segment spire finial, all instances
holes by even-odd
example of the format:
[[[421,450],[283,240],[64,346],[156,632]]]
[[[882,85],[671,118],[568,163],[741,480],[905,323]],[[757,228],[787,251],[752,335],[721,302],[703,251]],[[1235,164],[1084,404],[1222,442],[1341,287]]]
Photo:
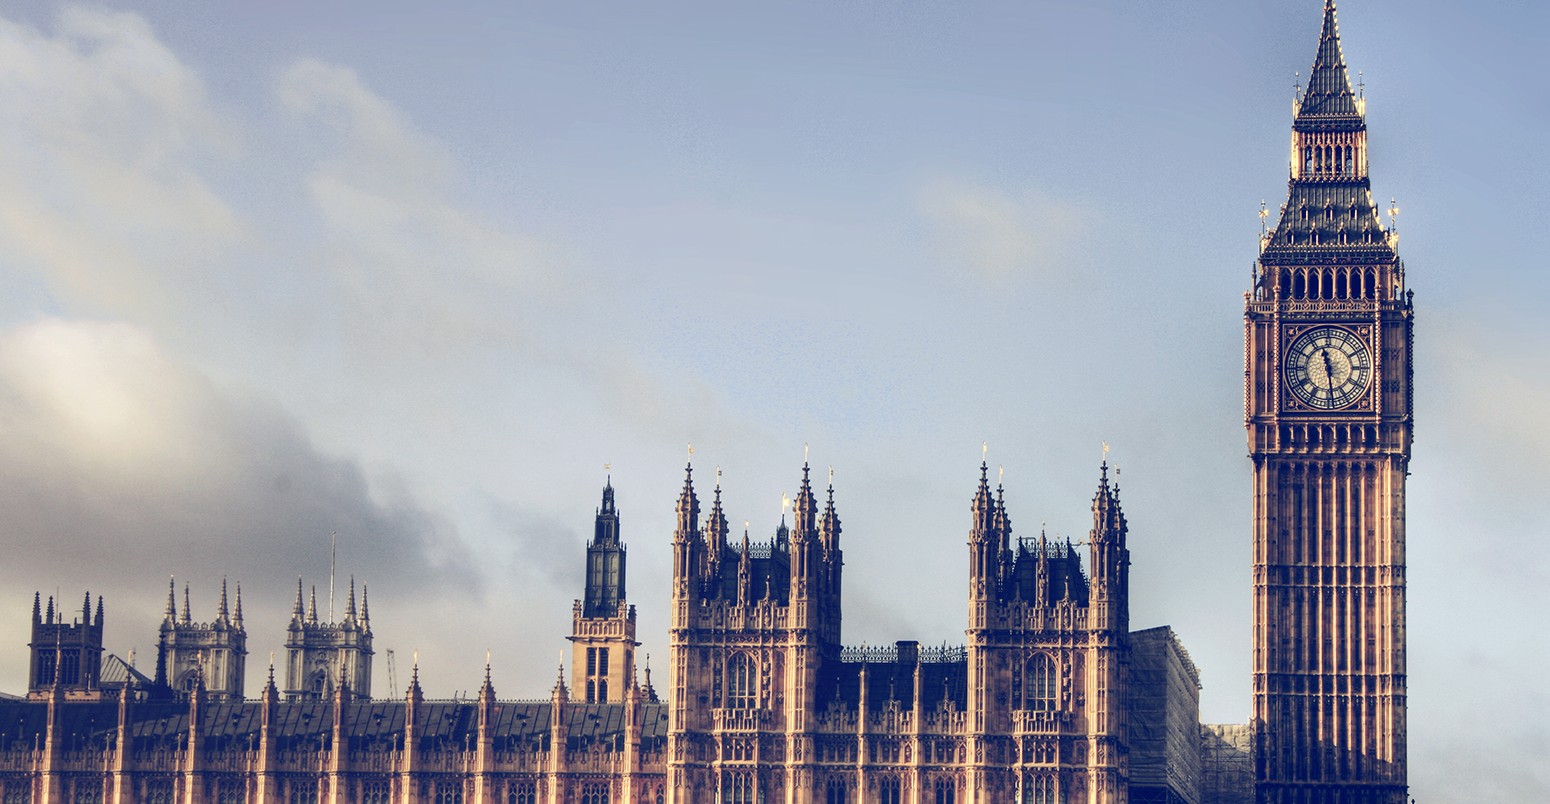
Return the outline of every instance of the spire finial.
[[[243,614],[241,588],[240,582],[236,583],[235,606],[235,622],[240,629],[243,625]]]
[[[181,620],[185,625],[191,623],[191,612],[189,586],[186,582],[185,587],[183,605]]]
[[[165,612],[165,616],[168,621],[174,621],[176,614],[175,589],[175,576],[169,576],[169,592]]]
[[[227,577],[223,575],[217,617],[218,620],[227,620],[229,617]]]

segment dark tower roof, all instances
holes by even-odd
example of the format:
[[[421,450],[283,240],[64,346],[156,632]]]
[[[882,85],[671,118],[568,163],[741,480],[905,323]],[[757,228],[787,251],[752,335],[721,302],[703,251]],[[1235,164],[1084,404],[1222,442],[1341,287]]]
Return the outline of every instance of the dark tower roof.
[[[1294,117],[1294,163],[1287,199],[1276,225],[1265,242],[1260,261],[1262,265],[1297,265],[1338,263],[1373,264],[1390,263],[1397,259],[1390,233],[1383,228],[1371,191],[1367,167],[1364,107],[1352,89],[1339,41],[1335,3],[1326,0],[1322,31],[1306,89],[1299,98]]]
[[[1318,49],[1309,77],[1307,87],[1299,101],[1297,123],[1354,122],[1360,126],[1362,116],[1352,89],[1340,46],[1335,4],[1333,0],[1326,0],[1323,23]]]
[[[620,522],[610,478],[605,484],[601,504],[597,510],[594,535],[587,548],[586,582],[583,611],[585,617],[615,616],[621,602],[625,600],[626,554],[619,533]]]

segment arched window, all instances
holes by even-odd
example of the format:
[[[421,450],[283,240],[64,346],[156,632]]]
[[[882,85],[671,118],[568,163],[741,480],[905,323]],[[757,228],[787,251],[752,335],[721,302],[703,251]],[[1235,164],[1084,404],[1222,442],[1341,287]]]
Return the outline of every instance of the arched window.
[[[755,800],[754,791],[754,780],[752,771],[728,771],[723,774],[721,804],[754,804]]]
[[[1040,711],[1054,711],[1057,707],[1057,680],[1055,664],[1051,657],[1043,653],[1037,653],[1026,663],[1023,708]]]
[[[880,804],[901,804],[902,800],[901,793],[901,786],[899,778],[894,776],[885,776],[878,783]]]
[[[368,781],[361,784],[361,804],[391,804],[392,801],[390,783],[386,781]]]
[[[535,788],[531,782],[522,782],[514,785],[508,790],[507,804],[537,804]]]
[[[956,785],[954,779],[950,777],[939,777],[935,780],[934,789],[934,800],[935,804],[955,804]]]
[[[752,709],[757,707],[758,680],[755,662],[747,653],[735,653],[728,659],[726,707],[732,709]]]
[[[1040,774],[1024,778],[1023,797],[1023,804],[1055,804],[1054,779],[1048,775]]]
[[[147,804],[173,804],[174,801],[172,783],[168,781],[153,781],[147,783],[144,796],[141,800]],[[14,800],[8,787],[5,804],[30,804],[31,800],[30,795],[18,796]],[[31,792],[29,791],[16,791],[20,792]]]
[[[844,779],[837,777],[830,777],[826,785],[825,804],[847,804],[847,786]]]

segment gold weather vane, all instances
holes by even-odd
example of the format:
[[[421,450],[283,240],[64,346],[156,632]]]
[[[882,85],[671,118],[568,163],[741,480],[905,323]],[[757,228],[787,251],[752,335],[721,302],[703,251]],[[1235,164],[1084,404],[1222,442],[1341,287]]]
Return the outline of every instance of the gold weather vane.
[[[809,444],[806,442],[804,442],[804,464],[807,464],[809,460]]]
[[[982,441],[982,464],[988,459],[988,441]]]
[[[1003,484],[1004,480],[1004,465],[998,465],[998,485]]]
[[[1106,464],[1108,455],[1110,451],[1110,446],[1105,440],[1102,444],[1102,458],[1104,463]]]
[[[692,442],[687,443],[687,455],[688,461],[692,463],[692,457],[695,451]]]
[[[781,508],[783,517],[788,508],[790,507],[791,503],[788,493],[782,492],[781,501]]]
[[[834,475],[834,469],[832,465],[828,466],[827,477],[829,486],[833,487],[832,486]]]

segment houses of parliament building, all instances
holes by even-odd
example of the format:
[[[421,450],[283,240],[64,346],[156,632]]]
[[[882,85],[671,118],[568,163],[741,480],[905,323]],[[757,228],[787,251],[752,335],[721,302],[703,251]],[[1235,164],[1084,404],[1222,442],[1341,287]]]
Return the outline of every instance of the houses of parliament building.
[[[240,591],[222,588],[213,620],[195,621],[186,588],[170,587],[151,675],[104,650],[108,606],[100,597],[79,606],[34,595],[26,697],[0,697],[0,804],[473,804],[1009,804],[1238,804],[1401,804],[1405,801],[1404,486],[1410,447],[1411,303],[1391,232],[1382,227],[1369,190],[1363,101],[1351,89],[1329,0],[1314,66],[1295,109],[1289,198],[1263,240],[1245,310],[1246,415],[1253,482],[1253,716],[1247,725],[1200,725],[1198,671],[1169,627],[1131,631],[1129,530],[1116,481],[1100,466],[1082,543],[1014,533],[1005,495],[982,462],[977,483],[966,477],[968,602],[964,644],[932,648],[904,640],[885,648],[845,646],[842,638],[843,532],[832,481],[816,489],[804,463],[791,517],[763,539],[730,530],[718,480],[708,491],[686,466],[673,533],[651,541],[672,551],[668,677],[660,691],[636,663],[636,610],[626,593],[626,550],[611,480],[605,485],[584,559],[582,596],[573,604],[570,669],[538,700],[499,698],[488,675],[475,700],[427,700],[416,668],[406,689],[373,694],[369,590],[350,585],[342,618],[320,616],[299,582],[279,668],[271,663],[257,699],[245,698],[248,651]]]

